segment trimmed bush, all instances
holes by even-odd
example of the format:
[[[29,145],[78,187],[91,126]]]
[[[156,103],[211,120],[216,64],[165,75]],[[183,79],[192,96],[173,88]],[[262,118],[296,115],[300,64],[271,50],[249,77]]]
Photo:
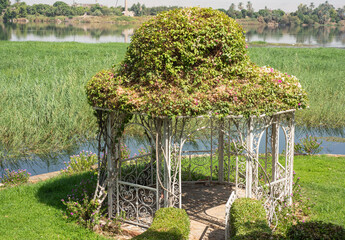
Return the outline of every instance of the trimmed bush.
[[[267,239],[267,236],[272,236],[272,232],[267,222],[265,210],[260,201],[252,199],[246,198],[239,198],[241,199],[236,199],[231,208],[230,213],[230,235],[231,239]]]
[[[86,90],[89,102],[92,106],[96,107],[120,110],[130,113],[143,113],[153,116],[175,116],[179,115],[192,116],[211,114],[219,116],[232,114],[249,116],[250,115],[268,114],[291,109],[305,108],[307,104],[306,93],[302,88],[297,78],[286,73],[282,73],[269,67],[259,67],[249,60],[243,29],[235,20],[216,10],[195,7],[179,9],[159,14],[142,25],[133,35],[124,60],[113,69],[99,72],[87,83]]]
[[[160,208],[155,214],[153,222],[151,226],[147,231],[140,235],[132,239],[137,240],[184,240],[188,239],[190,230],[190,221],[188,216],[184,209],[170,208]]]
[[[326,223],[319,221],[311,221],[309,222],[301,223],[301,222],[296,225],[294,225],[288,230],[287,235],[287,239],[296,240],[314,240],[318,239],[329,240],[334,239],[341,240],[345,240],[345,229],[341,226],[335,225],[331,223]]]

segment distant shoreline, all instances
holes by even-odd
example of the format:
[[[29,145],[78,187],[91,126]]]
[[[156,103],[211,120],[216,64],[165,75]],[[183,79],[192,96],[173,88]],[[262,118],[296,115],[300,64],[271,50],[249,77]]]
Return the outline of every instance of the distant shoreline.
[[[123,16],[94,16],[88,15],[68,17],[66,16],[59,16],[51,17],[30,15],[25,18],[17,18],[13,20],[13,23],[18,23],[22,24],[31,23],[57,23],[55,24],[66,23],[76,24],[85,23],[96,23],[119,24],[124,24],[122,25],[131,24],[140,24],[148,20],[154,16],[137,16],[133,17]],[[267,26],[272,28],[276,28],[280,26],[279,22],[274,22],[274,21],[266,23],[264,22],[260,22],[254,18],[244,18],[240,19],[235,19],[238,23],[242,25],[263,26]],[[331,26],[335,27],[340,26],[345,26],[345,22],[341,23],[335,24],[337,23],[327,24],[311,24],[313,25],[300,24],[300,26],[313,26],[317,27],[322,26]],[[0,22],[3,22],[3,19],[0,15]]]

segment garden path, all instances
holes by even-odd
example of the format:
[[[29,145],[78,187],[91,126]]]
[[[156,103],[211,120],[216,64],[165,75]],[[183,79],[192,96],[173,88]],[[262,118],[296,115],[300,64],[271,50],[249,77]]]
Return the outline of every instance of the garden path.
[[[225,206],[233,188],[232,186],[215,183],[206,183],[203,182],[199,183],[183,183],[182,188],[183,193],[182,198],[182,208],[185,209],[191,220],[191,225],[190,240],[215,240],[224,239],[225,229]]]

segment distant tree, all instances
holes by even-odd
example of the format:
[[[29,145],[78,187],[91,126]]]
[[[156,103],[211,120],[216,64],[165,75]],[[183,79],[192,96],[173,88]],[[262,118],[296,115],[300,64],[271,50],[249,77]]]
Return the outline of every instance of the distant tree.
[[[266,17],[270,15],[270,11],[266,8],[265,9],[261,9],[258,11],[258,15],[264,17]]]
[[[247,14],[247,16],[252,18],[254,14],[254,10],[251,2],[249,1],[248,1],[246,6],[247,8],[246,16]]]
[[[313,10],[315,6],[313,2],[311,2],[310,5],[310,9]]]
[[[0,0],[0,16],[2,12],[2,11],[7,8],[11,4],[9,0]]]
[[[217,10],[227,14],[227,10],[223,9],[224,8],[221,8],[217,9]]]
[[[92,5],[90,10],[92,11],[90,12],[95,12],[96,10],[100,10],[101,12],[101,8],[99,4],[94,4]]]
[[[14,8],[13,9],[7,8],[4,14],[3,18],[4,22],[9,22],[14,21],[12,20],[18,17],[18,9]]]
[[[101,13],[106,16],[111,15],[111,9],[106,6],[102,6],[104,7],[101,7]]]
[[[57,1],[52,5],[55,7],[61,7],[70,6],[68,4],[62,1]]]
[[[246,5],[248,11],[253,11],[253,7],[251,2],[249,0],[247,3],[247,7]]]
[[[123,11],[122,7],[111,7],[110,10],[111,8],[112,15],[119,16],[123,15],[122,14],[122,10]]]
[[[133,11],[136,16],[141,16],[143,15],[142,10],[141,4],[139,3],[135,4],[134,4],[128,9],[131,11]]]
[[[27,15],[27,7],[25,3],[20,5],[19,4],[18,11],[18,17],[23,18],[27,17],[28,13]]]
[[[92,14],[94,16],[102,16],[103,15],[100,9],[96,9]]]
[[[227,11],[227,15],[232,18],[236,18],[236,11],[235,9],[236,7],[234,3],[232,3]]]
[[[241,2],[239,2],[238,7],[239,10],[242,10],[243,8],[243,3]]]

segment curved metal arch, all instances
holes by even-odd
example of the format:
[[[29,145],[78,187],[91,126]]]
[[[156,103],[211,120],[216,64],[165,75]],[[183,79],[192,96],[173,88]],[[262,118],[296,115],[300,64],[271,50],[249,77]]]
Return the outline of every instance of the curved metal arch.
[[[155,150],[156,144],[154,140],[155,139],[152,134],[150,130],[151,129],[149,129],[145,126],[143,124],[137,123],[129,123],[125,125],[124,128],[124,129],[132,125],[137,125],[144,128],[147,133],[148,133],[150,138],[151,138],[152,141],[150,141],[150,144],[153,150],[154,148]]]

